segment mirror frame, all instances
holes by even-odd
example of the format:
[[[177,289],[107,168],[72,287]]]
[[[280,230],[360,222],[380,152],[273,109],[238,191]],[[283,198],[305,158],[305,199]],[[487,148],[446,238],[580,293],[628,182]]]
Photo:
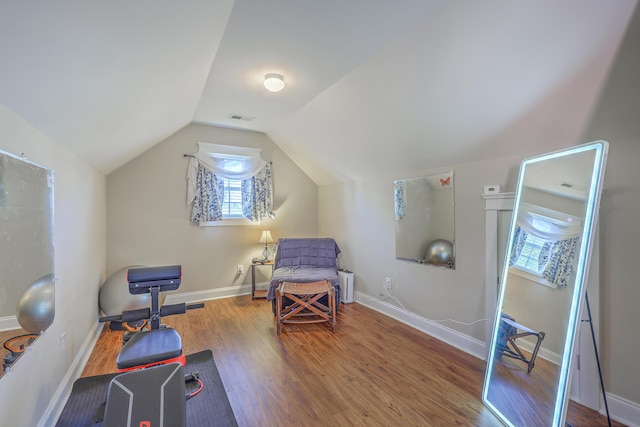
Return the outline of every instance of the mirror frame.
[[[3,266],[5,275],[0,285],[5,286],[15,284],[11,290],[6,289],[4,294],[0,288],[0,294],[15,300],[16,307],[14,311],[3,316],[2,337],[30,339],[24,345],[24,351],[14,353],[15,359],[8,359],[5,364],[4,356],[14,354],[10,350],[3,348],[3,369],[0,369],[0,378],[12,370],[16,363],[20,362],[24,353],[51,325],[55,318],[55,259],[54,236],[54,171],[28,160],[23,156],[19,156],[0,150],[6,172],[0,165],[0,201],[2,210],[7,209],[0,219],[7,228],[2,230],[3,238],[2,246],[12,254],[2,259],[9,264]],[[20,257],[30,248],[42,248],[42,253],[29,252],[27,256]],[[28,308],[20,312],[20,304],[25,304]],[[36,264],[33,259],[43,260]],[[24,197],[29,198],[29,202],[23,201]],[[37,192],[41,187],[43,192]],[[7,176],[14,179],[7,180]]]
[[[591,249],[595,232],[609,144],[605,141],[597,141],[562,150],[526,159],[521,163],[509,235],[507,242],[512,242],[514,238],[516,223],[519,214],[526,170],[529,165],[591,150],[595,150],[594,160],[589,190],[587,199],[580,246],[575,274],[575,282],[571,300],[567,332],[563,348],[562,359],[559,372],[558,386],[553,406],[554,410],[551,427],[563,427],[566,419],[571,379],[574,348],[579,326],[579,317],[586,295],[586,285],[591,255]],[[503,423],[509,426],[514,426],[508,418],[488,399],[489,387],[494,365],[496,361],[496,349],[499,333],[501,315],[506,291],[511,245],[508,244],[503,263],[503,274],[501,280],[499,296],[494,319],[494,323],[482,394],[482,401]]]
[[[403,261],[454,270],[456,266],[455,235],[455,196],[454,173],[452,170],[434,174],[394,180],[395,234],[395,259]],[[430,244],[433,244],[433,258],[429,260],[427,254]],[[422,181],[429,191],[425,193],[420,190]],[[400,240],[404,244],[401,251],[399,244]],[[414,191],[407,191],[410,184]],[[403,223],[410,218],[410,225]],[[444,197],[451,200],[440,200]],[[434,220],[438,222],[434,228]],[[446,189],[446,194],[441,190]],[[417,187],[414,183],[420,183]]]

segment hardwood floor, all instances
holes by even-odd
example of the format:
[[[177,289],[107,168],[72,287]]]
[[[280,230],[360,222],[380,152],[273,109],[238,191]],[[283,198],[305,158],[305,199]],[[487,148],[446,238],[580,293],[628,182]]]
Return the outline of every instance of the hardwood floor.
[[[185,354],[211,349],[239,426],[289,426],[302,424],[320,426],[496,426],[502,425],[482,403],[481,398],[485,362],[379,313],[358,304],[341,305],[336,333],[332,333],[327,323],[300,325],[284,324],[281,336],[276,336],[270,303],[243,296],[205,302],[205,309],[192,310],[185,314],[163,318],[163,322],[175,328],[182,335]],[[83,372],[83,376],[98,375],[115,371],[115,359],[120,347],[120,332],[110,331],[106,326]],[[575,427],[606,426],[606,418],[580,405],[571,405],[568,421]]]

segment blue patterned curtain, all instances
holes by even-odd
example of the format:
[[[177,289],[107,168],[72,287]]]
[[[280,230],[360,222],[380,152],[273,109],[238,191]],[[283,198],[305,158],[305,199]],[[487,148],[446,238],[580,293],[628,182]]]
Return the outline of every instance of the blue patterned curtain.
[[[271,211],[273,202],[271,163],[267,163],[256,175],[248,179],[242,181],[242,210],[245,217],[254,222],[275,217],[275,213]]]
[[[196,222],[219,221],[223,219],[222,207],[224,191],[224,184],[222,180],[218,180],[216,176],[202,165],[198,165],[195,178],[195,192],[192,199],[192,208],[191,221]]]
[[[394,183],[394,189],[395,211],[395,219],[398,221],[405,216],[406,200],[406,182],[403,180],[395,180]]]
[[[516,227],[512,244],[509,261],[509,266],[514,265],[514,264],[521,252],[525,244],[526,240],[529,234],[518,225]]]
[[[574,260],[579,236],[545,244],[539,258],[539,266],[547,265],[541,276],[550,282],[562,287],[566,287],[570,278],[574,272]]]

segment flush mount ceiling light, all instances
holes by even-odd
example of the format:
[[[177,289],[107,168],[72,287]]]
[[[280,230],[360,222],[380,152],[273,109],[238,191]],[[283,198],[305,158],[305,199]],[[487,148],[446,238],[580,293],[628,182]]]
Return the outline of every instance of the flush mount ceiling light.
[[[284,88],[284,77],[279,74],[271,73],[265,75],[264,85],[266,89],[272,92],[278,92]]]

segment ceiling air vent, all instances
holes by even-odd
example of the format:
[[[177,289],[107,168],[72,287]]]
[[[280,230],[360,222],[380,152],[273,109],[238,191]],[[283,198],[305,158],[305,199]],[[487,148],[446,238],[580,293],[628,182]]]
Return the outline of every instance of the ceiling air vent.
[[[229,117],[230,119],[237,120],[247,121],[251,121],[256,118],[254,117],[245,115],[237,114],[230,114]]]

